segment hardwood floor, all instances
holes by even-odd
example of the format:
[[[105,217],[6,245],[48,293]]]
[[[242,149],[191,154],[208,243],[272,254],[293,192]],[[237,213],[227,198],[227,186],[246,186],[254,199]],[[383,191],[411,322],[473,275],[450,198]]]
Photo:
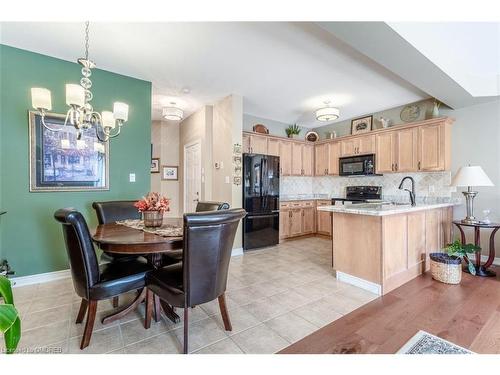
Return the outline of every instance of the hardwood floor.
[[[493,278],[482,278],[463,273],[461,285],[448,285],[432,280],[430,274],[426,273],[386,295],[371,302],[326,326],[281,351],[282,354],[312,353],[394,353],[401,347],[419,330],[423,330],[478,353],[500,353],[500,276]],[[500,268],[493,268],[499,275]]]

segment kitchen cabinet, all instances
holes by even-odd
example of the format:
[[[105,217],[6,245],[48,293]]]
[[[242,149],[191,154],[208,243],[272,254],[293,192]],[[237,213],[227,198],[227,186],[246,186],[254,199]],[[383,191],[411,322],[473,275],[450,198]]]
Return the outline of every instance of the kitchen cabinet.
[[[375,135],[365,135],[340,141],[340,157],[351,156],[361,154],[367,154],[375,152]]]
[[[243,152],[245,153],[264,154],[268,154],[268,140],[266,136],[245,134],[243,136]]]
[[[292,175],[299,176],[312,176],[313,174],[314,146],[312,145],[301,143],[296,142],[292,142],[292,168]]]
[[[331,222],[332,213],[325,211],[316,211],[316,221],[317,225],[316,228],[316,232],[319,234],[331,236],[332,232],[332,220]],[[331,201],[326,200],[324,201],[317,201],[317,207],[319,207],[327,205],[331,205]]]
[[[280,239],[300,236],[315,233],[315,201],[294,201],[290,202],[280,202]]]
[[[451,155],[450,151],[451,147],[451,133],[449,125],[440,123],[418,127],[418,156],[417,171],[439,171],[448,170],[450,167],[450,161]]]
[[[288,141],[280,141],[279,148],[281,175],[285,176],[289,176],[292,175],[292,142]]]
[[[339,142],[330,142],[328,143],[319,144],[315,146],[315,166],[314,171],[316,176],[331,175],[338,175]]]
[[[270,155],[276,156],[280,156],[280,139],[270,138],[268,139],[267,148],[267,154]]]
[[[377,173],[406,172],[413,172],[417,171],[417,142],[418,138],[417,129],[412,128],[397,131],[382,133],[376,135],[376,169]]]
[[[302,145],[299,143],[293,142],[292,145],[292,175],[299,176],[303,174],[302,171]]]

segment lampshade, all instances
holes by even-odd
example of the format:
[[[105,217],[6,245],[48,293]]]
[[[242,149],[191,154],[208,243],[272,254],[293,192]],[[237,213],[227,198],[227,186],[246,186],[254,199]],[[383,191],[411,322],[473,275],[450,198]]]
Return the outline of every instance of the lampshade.
[[[104,128],[108,128],[112,129],[115,128],[115,118],[113,113],[109,111],[102,111],[101,115],[102,121],[102,125]]]
[[[164,107],[163,110],[162,114],[165,119],[175,121],[179,121],[183,119],[183,110],[179,108],[175,107]]]
[[[48,89],[42,88],[31,88],[32,106],[33,108],[37,109],[41,109],[49,111],[52,109],[51,98],[51,93]]]
[[[129,108],[127,104],[120,102],[115,102],[113,107],[113,111],[114,117],[115,119],[123,121],[127,121],[128,119],[128,114]]]
[[[466,166],[460,168],[454,177],[452,181],[452,186],[495,186],[480,166]]]
[[[77,84],[66,84],[66,104],[69,105],[75,105],[81,107],[85,106],[85,89],[81,86]]]
[[[338,108],[332,107],[325,107],[317,110],[316,111],[316,119],[319,121],[327,122],[328,121],[333,121],[339,118],[340,112]]]

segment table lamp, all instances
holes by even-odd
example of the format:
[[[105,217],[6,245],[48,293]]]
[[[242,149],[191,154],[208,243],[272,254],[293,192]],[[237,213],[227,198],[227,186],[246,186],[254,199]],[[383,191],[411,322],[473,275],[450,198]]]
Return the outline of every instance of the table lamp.
[[[460,168],[454,177],[451,186],[468,187],[467,191],[462,192],[466,200],[466,218],[462,220],[463,223],[470,224],[474,224],[480,222],[474,217],[473,210],[473,201],[478,192],[472,190],[472,186],[495,186],[480,166],[466,166]]]

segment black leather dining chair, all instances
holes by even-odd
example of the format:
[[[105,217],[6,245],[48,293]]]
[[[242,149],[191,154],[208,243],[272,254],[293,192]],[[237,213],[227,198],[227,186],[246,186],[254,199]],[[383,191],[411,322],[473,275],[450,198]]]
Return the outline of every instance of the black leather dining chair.
[[[137,202],[133,200],[121,200],[117,201],[111,201],[93,202],[92,206],[96,212],[98,223],[101,224],[113,223],[120,220],[133,219],[141,219],[141,215],[137,208],[133,205]],[[118,254],[114,254],[103,252],[101,256],[101,262],[111,262],[133,260],[137,259],[138,256],[134,255]],[[114,297],[112,303],[113,307],[118,307],[119,301],[119,297]]]
[[[85,328],[80,347],[82,350],[89,345],[95,319],[98,301],[111,298],[130,291],[145,288],[146,273],[153,268],[139,259],[125,262],[112,262],[99,266],[92,240],[87,224],[81,213],[72,208],[64,208],[56,211],[54,215],[55,219],[62,224],[63,234],[70,265],[74,288],[77,295],[82,298],[80,308],[75,322],[80,324],[87,313],[87,318]]]
[[[226,210],[230,208],[229,204],[225,202],[209,201],[198,201],[196,208],[196,212],[206,212],[211,211]],[[182,260],[182,250],[172,250],[164,253],[165,264],[169,264],[177,262]]]
[[[229,204],[225,202],[207,201],[199,201],[197,204],[196,208],[196,212],[216,211],[218,210],[229,209],[230,205]]]
[[[231,209],[219,211],[184,214],[184,235],[182,261],[162,268],[149,273],[147,277],[147,303],[146,328],[151,321],[153,297],[153,293],[174,307],[184,308],[184,340],[183,349],[184,353],[188,353],[188,328],[189,308],[217,299],[220,307],[225,329],[230,332],[232,328],[225,300],[225,295],[229,264],[234,240],[239,222],[246,214],[245,209]]]

